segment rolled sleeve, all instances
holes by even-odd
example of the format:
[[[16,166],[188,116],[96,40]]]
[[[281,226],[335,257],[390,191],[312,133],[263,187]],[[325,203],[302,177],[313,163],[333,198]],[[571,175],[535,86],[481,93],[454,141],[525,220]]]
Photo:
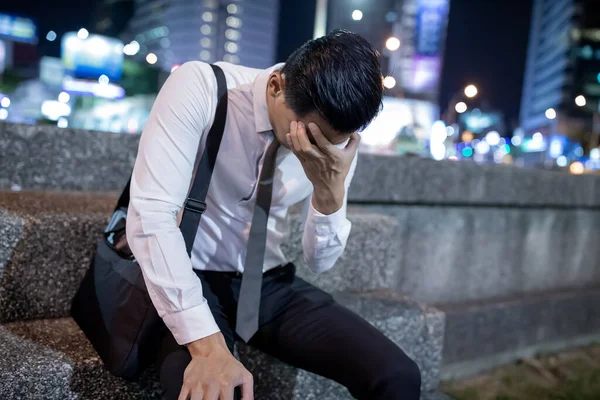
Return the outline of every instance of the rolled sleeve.
[[[219,332],[220,330],[216,323],[211,311],[206,300],[203,304],[178,312],[166,315],[163,319],[164,323],[171,332],[179,345],[183,345],[187,344]]]
[[[316,273],[324,272],[332,268],[345,249],[351,229],[351,222],[347,219],[346,214],[348,190],[356,165],[356,156],[346,180],[346,189],[343,203],[340,209],[331,214],[326,215],[316,210],[312,204],[312,195],[307,199],[304,209],[304,229],[302,241],[304,255],[304,259],[309,269]]]

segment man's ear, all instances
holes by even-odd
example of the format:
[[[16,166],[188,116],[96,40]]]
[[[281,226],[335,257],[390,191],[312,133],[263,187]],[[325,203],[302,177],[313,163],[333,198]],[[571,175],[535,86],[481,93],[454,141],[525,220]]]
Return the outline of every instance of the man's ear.
[[[274,98],[278,96],[282,93],[284,86],[284,81],[283,77],[280,72],[275,72],[270,75],[267,86],[268,95]]]

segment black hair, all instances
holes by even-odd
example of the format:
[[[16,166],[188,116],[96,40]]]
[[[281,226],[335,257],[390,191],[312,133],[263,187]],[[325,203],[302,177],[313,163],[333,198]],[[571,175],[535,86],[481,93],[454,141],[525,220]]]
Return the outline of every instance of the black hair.
[[[325,36],[307,42],[289,57],[281,71],[285,81],[285,88],[284,92],[286,104],[300,117],[304,117],[315,110],[337,131],[344,133],[351,133],[366,128],[382,107],[383,85],[378,51],[364,38],[356,34],[343,30],[335,30]]]

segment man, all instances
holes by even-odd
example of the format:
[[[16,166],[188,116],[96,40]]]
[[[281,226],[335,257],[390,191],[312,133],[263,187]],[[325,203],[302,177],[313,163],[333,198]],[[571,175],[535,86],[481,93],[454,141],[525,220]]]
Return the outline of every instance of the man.
[[[253,377],[231,353],[236,338],[290,364],[340,382],[358,399],[419,399],[421,377],[417,366],[404,352],[364,320],[334,302],[331,296],[296,277],[294,265],[287,264],[280,247],[286,236],[288,207],[304,201],[303,251],[307,265],[315,272],[330,270],[343,251],[351,228],[346,216],[347,190],[355,168],[359,136],[356,132],[368,125],[382,107],[382,79],[377,51],[363,37],[344,31],[336,31],[302,46],[284,63],[262,71],[219,62],[225,73],[229,90],[227,121],[209,191],[190,260],[177,221],[193,175],[195,161],[213,121],[217,100],[216,80],[209,65],[195,61],[182,65],[167,81],[158,96],[142,136],[131,183],[131,201],[128,215],[127,234],[130,246],[141,267],[153,303],[167,328],[156,357],[165,398],[172,399],[232,400],[235,387],[241,386],[243,400],[253,399]],[[251,276],[258,270],[258,286]],[[269,219],[259,211],[266,208]]]

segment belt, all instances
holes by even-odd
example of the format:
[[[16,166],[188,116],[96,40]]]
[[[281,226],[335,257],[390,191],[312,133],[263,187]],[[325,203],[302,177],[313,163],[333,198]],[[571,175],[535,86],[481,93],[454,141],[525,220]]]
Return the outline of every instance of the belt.
[[[203,270],[194,270],[198,274],[206,274],[208,275],[217,274],[220,276],[225,276],[231,278],[242,278],[243,273],[239,271],[225,271]],[[291,262],[286,264],[282,264],[278,266],[274,267],[263,273],[263,277],[267,277],[276,273],[280,273],[284,269],[294,268],[294,266]]]

